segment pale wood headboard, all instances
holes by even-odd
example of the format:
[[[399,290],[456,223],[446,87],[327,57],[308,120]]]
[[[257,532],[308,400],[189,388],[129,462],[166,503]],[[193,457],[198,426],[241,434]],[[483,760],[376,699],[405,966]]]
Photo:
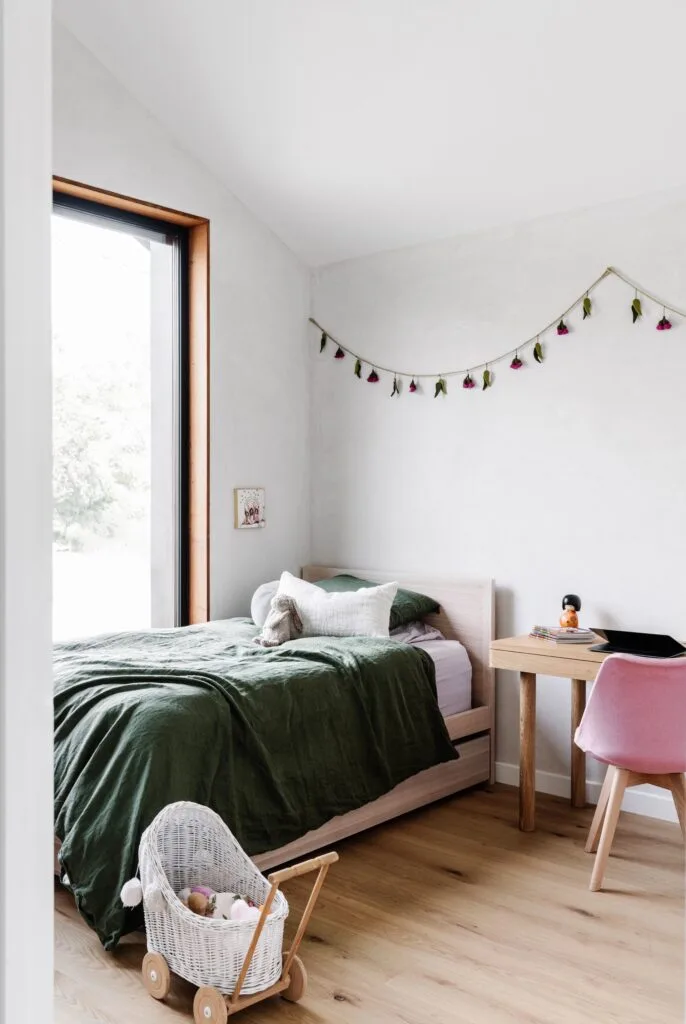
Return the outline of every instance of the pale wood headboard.
[[[489,667],[489,643],[495,636],[495,595],[493,579],[445,578],[428,578],[402,572],[396,573],[366,569],[339,568],[309,565],[301,569],[302,578],[310,582],[328,578],[344,573],[379,583],[397,581],[402,587],[430,596],[440,604],[439,613],[426,616],[424,620],[439,629],[446,638],[458,640],[467,648],[472,666],[472,707],[489,707],[494,716],[494,672]]]

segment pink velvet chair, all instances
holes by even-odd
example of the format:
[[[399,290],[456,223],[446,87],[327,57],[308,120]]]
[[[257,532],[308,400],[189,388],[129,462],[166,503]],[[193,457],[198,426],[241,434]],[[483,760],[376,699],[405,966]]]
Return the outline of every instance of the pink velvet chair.
[[[686,658],[668,660],[617,654],[608,656],[600,668],[584,714],[575,736],[575,744],[608,767],[586,845],[586,852],[597,852],[589,888],[595,892],[601,888],[624,793],[627,787],[647,783],[669,789],[672,793],[683,835],[686,839],[686,790],[684,780],[686,769]]]

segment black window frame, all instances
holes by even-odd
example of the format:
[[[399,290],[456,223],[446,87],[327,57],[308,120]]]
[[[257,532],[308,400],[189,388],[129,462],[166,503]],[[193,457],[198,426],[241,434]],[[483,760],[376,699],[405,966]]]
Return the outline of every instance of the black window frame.
[[[179,450],[177,454],[178,484],[177,544],[176,617],[178,626],[187,626],[190,620],[190,532],[189,527],[190,505],[190,404],[189,371],[190,349],[189,254],[189,227],[154,218],[64,193],[53,189],[53,212],[77,218],[99,222],[112,228],[132,233],[131,228],[137,229],[147,237],[162,239],[174,245],[175,267],[175,295],[178,330],[178,390],[177,394]]]

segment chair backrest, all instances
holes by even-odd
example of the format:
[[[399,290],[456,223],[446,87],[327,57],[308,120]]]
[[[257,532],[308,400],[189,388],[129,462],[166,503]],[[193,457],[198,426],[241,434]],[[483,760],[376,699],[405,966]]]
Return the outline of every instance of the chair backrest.
[[[575,738],[577,745],[599,760],[638,772],[656,774],[686,771],[686,658],[672,659],[645,658],[626,654],[609,655],[602,664]]]

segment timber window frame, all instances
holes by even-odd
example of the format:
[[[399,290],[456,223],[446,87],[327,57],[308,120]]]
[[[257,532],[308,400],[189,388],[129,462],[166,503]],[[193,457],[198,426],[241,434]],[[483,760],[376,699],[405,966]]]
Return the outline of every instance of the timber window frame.
[[[210,577],[209,526],[210,452],[209,419],[210,386],[209,375],[210,258],[209,247],[210,220],[56,176],[53,180],[53,193],[95,203],[152,220],[187,228],[188,247],[186,304],[187,308],[187,424],[182,441],[184,448],[182,456],[186,461],[186,514],[184,520],[184,545],[186,552],[186,616],[190,624],[208,621],[210,617],[209,594]]]

